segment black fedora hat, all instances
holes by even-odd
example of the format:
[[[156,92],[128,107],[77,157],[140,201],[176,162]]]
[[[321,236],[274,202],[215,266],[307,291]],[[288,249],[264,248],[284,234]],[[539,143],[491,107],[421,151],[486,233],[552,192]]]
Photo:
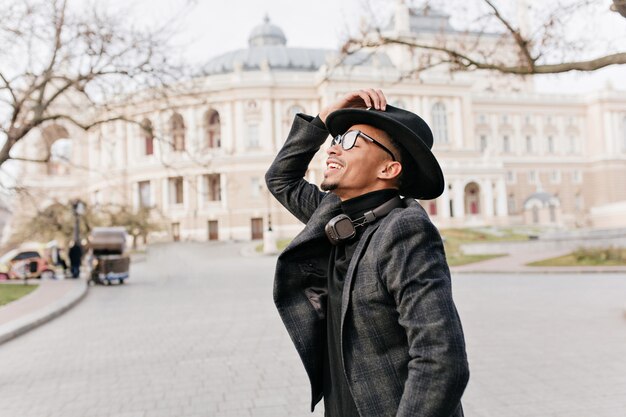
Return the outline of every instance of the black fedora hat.
[[[444,177],[439,164],[431,151],[433,144],[433,135],[427,123],[417,115],[409,111],[392,106],[387,104],[386,110],[348,108],[337,110],[329,114],[326,120],[326,125],[329,132],[334,137],[345,132],[354,125],[361,124],[366,124],[382,130],[389,134],[393,140],[402,146],[403,166],[402,184],[400,190],[402,195],[419,199],[433,199],[441,195],[444,189]],[[405,161],[408,156],[413,161]]]

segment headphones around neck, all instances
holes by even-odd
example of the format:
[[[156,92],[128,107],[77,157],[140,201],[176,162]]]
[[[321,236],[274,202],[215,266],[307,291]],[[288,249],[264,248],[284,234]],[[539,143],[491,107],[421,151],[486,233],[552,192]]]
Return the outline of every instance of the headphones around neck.
[[[363,217],[353,221],[350,217],[345,214],[341,214],[331,219],[325,226],[325,232],[331,244],[336,245],[351,239],[356,235],[356,228],[371,223],[377,219],[386,215],[394,209],[403,206],[402,198],[396,196],[372,210],[365,212]]]

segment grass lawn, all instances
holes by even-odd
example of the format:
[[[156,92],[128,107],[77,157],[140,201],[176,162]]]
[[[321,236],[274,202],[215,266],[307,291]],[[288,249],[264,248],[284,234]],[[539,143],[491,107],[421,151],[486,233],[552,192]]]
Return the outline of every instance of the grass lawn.
[[[277,246],[278,252],[282,252],[288,245],[293,239],[291,238],[287,238],[289,239],[281,239],[277,240],[276,244]],[[261,243],[256,246],[255,247],[255,251],[259,253],[263,252],[263,243]]]
[[[476,229],[463,228],[465,229],[442,229],[441,233],[445,241],[444,245],[448,262],[450,266],[458,266],[490,259],[506,255],[502,254],[492,254],[470,255],[463,254],[460,249],[460,245],[466,243],[487,242],[527,240],[529,236],[514,233],[513,231],[506,229],[499,229],[497,235]],[[292,239],[280,239],[277,243],[277,247],[279,251],[283,251]],[[263,244],[261,243],[254,248],[259,254],[263,249]]]
[[[38,285],[31,285],[9,284],[0,284],[0,306],[7,304],[20,298],[28,294],[37,288]]]
[[[498,230],[498,234],[488,233],[479,229],[463,228],[458,229],[441,229],[441,234],[444,239],[444,245],[449,266],[459,266],[482,261],[507,255],[503,254],[494,254],[466,255],[461,251],[460,246],[466,243],[494,242],[517,241],[528,240],[528,236],[516,233],[507,229]]]
[[[577,250],[572,253],[559,257],[542,260],[528,264],[528,266],[626,266],[626,248],[601,248],[597,249],[581,249]]]
[[[495,258],[504,256],[508,256],[505,254],[495,254],[473,255],[467,255],[459,253],[459,254],[450,255],[446,251],[446,256],[449,266],[460,266],[473,263]]]

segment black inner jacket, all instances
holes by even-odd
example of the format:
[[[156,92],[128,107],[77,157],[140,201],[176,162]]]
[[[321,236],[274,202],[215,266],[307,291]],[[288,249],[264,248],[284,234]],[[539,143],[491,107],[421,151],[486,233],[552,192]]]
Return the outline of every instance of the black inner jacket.
[[[342,303],[343,284],[349,265],[360,239],[367,227],[366,223],[364,226],[356,228],[357,235],[351,240],[333,247],[330,256],[328,276],[327,321],[327,349],[324,362],[324,404],[326,417],[360,417],[348,386],[343,370],[340,340],[340,326]],[[386,189],[368,193],[342,202],[342,211],[354,221],[362,216],[366,211],[374,209],[398,195],[398,191],[394,189]],[[350,343],[349,339],[343,343]]]

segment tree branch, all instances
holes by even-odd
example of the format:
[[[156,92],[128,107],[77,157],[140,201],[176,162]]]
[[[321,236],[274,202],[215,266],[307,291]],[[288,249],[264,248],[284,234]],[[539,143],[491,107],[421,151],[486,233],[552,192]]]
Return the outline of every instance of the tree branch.
[[[7,80],[2,72],[0,72],[0,78],[3,82],[5,84],[6,88],[10,93],[13,99],[13,103],[17,103],[17,99],[14,91],[9,81]]]
[[[51,157],[50,154],[47,158],[39,159],[33,159],[29,158],[17,157],[9,156],[9,159],[17,161],[27,162],[38,163],[46,163],[50,162]]]
[[[522,36],[520,30],[513,27],[508,20],[504,18],[492,1],[488,0],[483,0],[492,10],[493,16],[505,26],[512,36],[519,49],[521,54],[526,62],[530,72],[531,72],[535,64],[536,59],[531,56],[529,48],[530,42]]]
[[[478,60],[470,56],[455,49],[444,46],[437,46],[418,42],[410,39],[381,36],[379,39],[372,41],[366,41],[358,39],[352,39],[348,40],[344,48],[353,52],[353,48],[375,48],[390,44],[404,45],[413,48],[442,53],[448,57],[447,62],[456,65],[467,70],[492,70],[507,74],[524,75],[559,73],[571,71],[594,71],[612,65],[617,65],[626,64],[626,52],[616,53],[589,60],[567,62],[552,64],[535,64],[531,66],[521,65],[508,65]]]

